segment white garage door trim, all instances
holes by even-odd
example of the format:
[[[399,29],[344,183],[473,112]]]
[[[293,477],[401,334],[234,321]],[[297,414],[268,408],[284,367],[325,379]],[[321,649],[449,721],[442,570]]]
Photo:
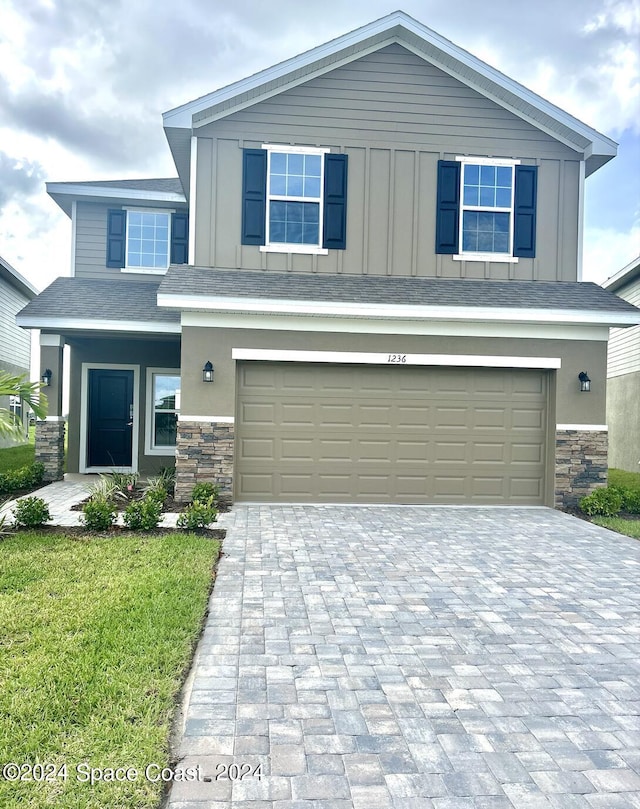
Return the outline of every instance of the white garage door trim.
[[[561,357],[537,357],[513,356],[426,354],[398,353],[381,353],[329,351],[279,350],[268,349],[232,348],[232,360],[251,360],[285,362],[308,362],[339,364],[397,364],[435,366],[517,368],[540,370],[561,369]]]

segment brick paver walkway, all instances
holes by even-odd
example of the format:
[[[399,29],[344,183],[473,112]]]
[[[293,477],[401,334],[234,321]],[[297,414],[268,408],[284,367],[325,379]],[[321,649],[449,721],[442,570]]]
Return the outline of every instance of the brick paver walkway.
[[[548,509],[489,509],[237,506],[223,518],[228,531],[206,628],[192,674],[178,754],[184,766],[200,764],[206,780],[173,785],[170,809],[233,807],[264,809],[629,809],[640,806],[640,543]],[[261,762],[265,777],[236,777]]]

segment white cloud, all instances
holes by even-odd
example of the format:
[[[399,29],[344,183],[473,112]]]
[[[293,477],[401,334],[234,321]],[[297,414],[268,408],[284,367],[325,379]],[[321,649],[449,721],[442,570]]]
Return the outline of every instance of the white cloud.
[[[601,283],[625,266],[640,254],[640,221],[624,234],[611,228],[591,228],[585,234],[583,258],[583,280]]]

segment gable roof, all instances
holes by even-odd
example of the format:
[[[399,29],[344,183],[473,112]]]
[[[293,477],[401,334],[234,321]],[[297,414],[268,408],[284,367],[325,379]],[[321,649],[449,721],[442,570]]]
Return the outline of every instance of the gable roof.
[[[401,11],[397,11],[304,53],[164,113],[163,124],[181,179],[188,179],[190,168],[190,140],[193,130],[301,84],[394,43],[401,45],[465,84],[583,155],[586,162],[586,177],[616,155],[617,143],[585,124]]]
[[[638,256],[624,267],[602,283],[602,286],[612,292],[616,291],[626,284],[631,282],[636,279],[640,280],[640,256]]]
[[[68,216],[72,216],[72,204],[75,199],[81,198],[87,201],[120,200],[147,203],[159,202],[164,203],[184,204],[186,200],[183,191],[181,182],[179,178],[149,178],[141,179],[105,180],[74,182],[49,182],[45,184],[47,192]]]
[[[4,279],[9,284],[21,294],[30,300],[34,298],[39,293],[35,287],[4,259],[0,256],[0,278]]]
[[[578,282],[500,281],[434,278],[267,272],[251,270],[222,270],[181,265],[170,267],[158,290],[158,305],[189,310],[276,313],[314,316],[419,319],[476,320],[512,322],[565,323],[624,326],[640,324],[640,310],[594,283]]]

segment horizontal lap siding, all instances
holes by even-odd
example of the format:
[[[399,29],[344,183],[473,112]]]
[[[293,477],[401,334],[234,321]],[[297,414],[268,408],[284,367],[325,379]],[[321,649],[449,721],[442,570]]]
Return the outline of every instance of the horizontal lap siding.
[[[196,263],[212,266],[288,271],[538,280],[571,280],[576,278],[579,164],[576,153],[531,125],[396,44],[199,129]],[[326,146],[349,155],[347,249],[318,257],[260,253],[257,247],[240,245],[241,150],[268,142]],[[513,264],[453,261],[450,256],[435,256],[435,197],[437,160],[465,153],[512,157],[539,166],[539,194],[538,257]]]
[[[625,329],[611,329],[608,350],[608,376],[612,377],[640,371],[640,325]],[[640,307],[640,277],[628,289],[619,290],[617,294],[634,305]]]
[[[17,367],[28,373],[30,363],[30,332],[17,326],[15,319],[16,314],[28,304],[28,298],[21,294],[3,279],[0,279],[0,369],[8,368],[9,363],[13,368]]]

